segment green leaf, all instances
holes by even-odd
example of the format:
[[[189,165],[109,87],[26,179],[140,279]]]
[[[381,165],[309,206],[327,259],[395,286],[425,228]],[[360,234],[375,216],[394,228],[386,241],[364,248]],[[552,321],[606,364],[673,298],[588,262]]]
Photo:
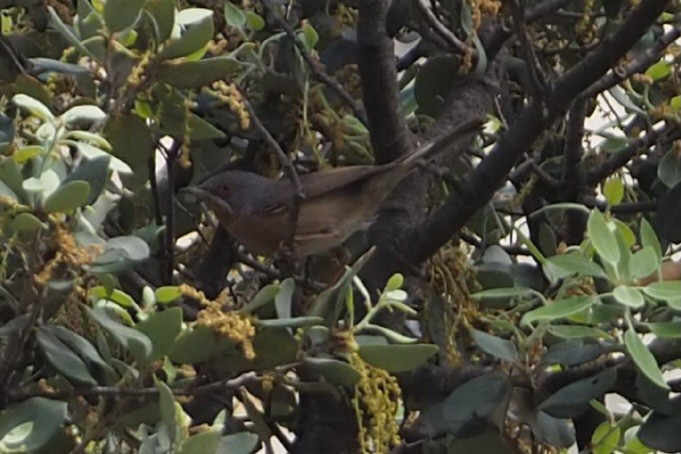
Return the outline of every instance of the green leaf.
[[[640,228],[640,232],[641,244],[644,248],[647,247],[652,247],[657,256],[658,260],[660,260],[662,256],[662,249],[658,238],[656,233],[654,229],[644,216],[641,221]]]
[[[111,318],[106,309],[99,307],[95,307],[94,309],[86,308],[91,317],[105,330],[122,346],[130,351],[138,361],[143,361],[147,360],[152,352],[153,348],[151,341],[146,335],[134,329],[120,323]]]
[[[62,183],[67,183],[73,181],[86,181],[89,185],[90,189],[85,205],[91,205],[96,201],[103,191],[108,180],[109,172],[109,167],[111,160],[111,156],[103,156],[93,159],[82,160],[78,166]]]
[[[109,291],[103,286],[97,286],[90,289],[89,294],[99,299],[105,299],[113,302],[125,308],[133,308],[137,306],[137,305],[133,298],[126,293],[122,291],[117,289],[113,289]]]
[[[57,337],[72,350],[75,354],[88,363],[97,365],[102,369],[111,372],[113,371],[110,365],[105,361],[94,347],[91,342],[78,334],[62,326],[49,324],[42,327],[43,330],[49,332]]]
[[[239,308],[239,313],[246,314],[250,314],[259,308],[273,301],[280,290],[280,286],[275,284],[270,284],[260,289],[253,299],[246,304],[240,309]]]
[[[334,326],[345,307],[345,301],[351,288],[352,281],[373,253],[374,249],[372,248],[355,262],[352,267],[346,267],[346,271],[334,285],[320,293],[312,305],[307,315],[324,317],[328,327]]]
[[[67,417],[67,403],[40,397],[33,397],[19,403],[9,404],[0,414],[0,452],[27,452],[31,453],[46,452],[51,452],[47,446],[62,429]]]
[[[248,432],[240,432],[234,434],[223,436],[221,439],[220,447],[218,451],[221,454],[251,454],[259,443],[259,438],[256,434]]]
[[[33,145],[29,146],[23,147],[15,151],[15,152],[12,156],[13,160],[19,164],[23,164],[29,161],[33,158],[42,154],[45,150],[43,146]]]
[[[409,345],[399,344],[394,345],[364,345],[359,348],[359,355],[367,362],[377,367],[385,370],[389,372],[401,372],[411,370],[423,364],[439,350],[437,346],[432,344],[413,344]]]
[[[106,151],[87,143],[81,142],[71,142],[85,158],[92,160],[104,157],[109,157],[111,160],[109,165],[111,169],[121,174],[131,174],[134,172],[128,164],[115,156],[112,155]]]
[[[624,343],[631,358],[639,369],[651,382],[664,389],[670,389],[665,380],[653,354],[643,342],[639,335],[634,330],[630,329],[624,333]]]
[[[602,152],[609,153],[616,153],[620,151],[628,145],[628,140],[624,137],[609,137],[601,143],[600,148]]]
[[[147,336],[151,341],[153,349],[147,361],[154,361],[163,358],[169,351],[172,345],[182,329],[182,309],[179,307],[174,307],[150,315],[147,319],[140,322],[135,327]]]
[[[14,198],[25,199],[26,194],[23,188],[23,183],[24,179],[16,162],[12,159],[0,160],[0,182],[4,183],[6,189],[9,189],[12,197]]]
[[[547,331],[560,338],[567,339],[580,339],[589,337],[598,338],[603,338],[612,339],[611,335],[601,330],[589,326],[573,325],[551,325],[547,327]]]
[[[92,272],[101,273],[105,273],[115,272],[127,269],[132,265],[147,259],[150,254],[150,249],[146,242],[135,236],[122,236],[109,239],[105,244],[104,253],[97,257],[89,267]]]
[[[138,17],[141,9],[147,0],[106,0],[104,4],[103,14],[105,23],[108,29],[111,33],[115,33],[125,29],[134,24]]]
[[[252,31],[255,32],[259,31],[263,29],[265,25],[265,20],[260,15],[255,13],[251,11],[245,11],[246,19],[248,28]]]
[[[272,319],[260,319],[254,322],[258,326],[273,328],[278,327],[296,328],[310,325],[319,325],[324,323],[324,318],[315,316],[303,316],[299,317],[282,318]]]
[[[183,331],[173,342],[168,353],[170,360],[175,363],[184,364],[192,364],[210,359],[236,349],[236,344],[225,337],[221,337],[214,333],[209,329],[203,326],[197,326],[197,327]]]
[[[443,400],[427,406],[422,413],[422,417],[433,430],[435,435],[451,434],[456,436],[467,427],[471,427],[474,423],[492,416],[494,412],[507,398],[512,389],[511,383],[504,375],[493,373],[488,373],[469,380],[456,388]]]
[[[319,40],[319,36],[313,26],[308,22],[306,22],[301,29],[301,33],[299,35],[301,38],[303,43],[307,49],[309,51],[313,49]]]
[[[98,107],[94,105],[78,105],[69,109],[60,117],[66,126],[74,126],[84,124],[96,123],[103,122],[107,117],[106,113]]]
[[[485,352],[491,355],[504,360],[513,362],[518,360],[518,351],[516,345],[510,340],[500,338],[478,330],[473,329],[471,332],[472,337],[476,344]]]
[[[681,322],[678,321],[674,322],[663,322],[647,323],[646,326],[657,336],[663,338],[681,338]]]
[[[640,250],[633,254],[629,266],[630,273],[633,278],[641,279],[649,276],[655,272],[660,266],[660,260],[656,252],[652,246],[645,246]]]
[[[610,390],[615,383],[617,376],[617,372],[615,368],[609,368],[599,374],[576,381],[561,388],[545,400],[539,405],[538,409],[543,411],[552,416],[560,418],[572,418],[583,412],[591,400],[602,396]]]
[[[489,289],[474,293],[471,296],[476,299],[496,298],[500,298],[504,297],[508,298],[512,298],[524,296],[532,294],[533,295],[537,293],[535,290],[529,288],[521,287],[509,287],[505,288],[499,288]]]
[[[213,37],[214,29],[212,14],[213,16],[213,11],[208,9],[200,8],[188,8],[179,12],[176,18],[176,22],[184,29],[180,37],[176,39],[172,39],[166,44],[158,55],[159,60],[172,59],[187,56],[202,49],[209,41]]]
[[[156,386],[159,391],[159,402],[162,426],[166,429],[169,443],[173,446],[178,438],[178,423],[176,419],[177,406],[171,390],[167,385],[159,380],[156,380]]]
[[[286,278],[280,285],[280,290],[275,298],[275,307],[278,319],[284,319],[291,318],[291,309],[295,287],[295,280],[291,278]]]
[[[651,66],[646,70],[645,75],[651,77],[653,81],[657,81],[666,77],[671,74],[671,64],[663,60],[661,60]]]
[[[22,186],[24,190],[30,193],[41,193],[45,197],[49,196],[52,193],[59,187],[60,183],[59,177],[53,169],[47,169],[41,174],[39,178],[33,177],[24,180]]]
[[[157,44],[161,44],[167,40],[171,36],[175,22],[175,0],[156,0],[147,2],[145,8],[150,12],[154,19],[158,33],[157,38]]]
[[[221,442],[221,433],[214,430],[208,430],[191,436],[184,440],[178,454],[193,454],[197,453],[208,454],[213,454],[217,453]]]
[[[41,222],[37,217],[30,213],[20,213],[13,219],[10,225],[10,231],[12,232],[28,234],[33,234],[39,231],[48,227],[45,223]]]
[[[587,232],[596,252],[605,260],[613,264],[617,264],[620,259],[620,252],[615,235],[609,228],[604,216],[598,209],[594,209],[589,216],[587,226]]]
[[[36,99],[24,94],[17,94],[12,99],[13,103],[18,107],[23,109],[35,116],[44,121],[49,121],[50,123],[54,123],[54,117],[49,108]]]
[[[663,156],[658,165],[657,172],[658,177],[667,187],[671,188],[681,181],[681,157],[677,151],[673,148]]]
[[[643,306],[645,302],[643,295],[639,289],[631,287],[625,286],[618,286],[614,288],[613,294],[614,298],[620,303],[633,308],[639,308]]]
[[[584,296],[575,296],[560,300],[538,308],[524,314],[521,321],[522,324],[529,324],[537,321],[550,320],[565,318],[578,313],[594,305],[599,301],[598,297],[592,295]]]
[[[575,253],[555,255],[546,260],[565,273],[559,273],[559,278],[563,278],[568,275],[575,274],[581,276],[608,277],[601,266],[585,257]]]
[[[86,55],[98,62],[102,61],[76,37],[71,30],[61,19],[59,15],[52,6],[47,6],[47,8],[51,18],[53,27],[62,35],[67,42]]]
[[[607,179],[603,186],[603,193],[607,201],[611,205],[615,205],[621,202],[624,196],[624,185],[621,178],[615,176]]]
[[[320,374],[327,380],[334,385],[347,386],[354,386],[360,380],[361,376],[360,372],[346,362],[327,358],[315,358],[309,357],[304,360],[303,364],[310,367],[311,369]]]
[[[609,421],[605,421],[598,426],[594,432],[591,440],[592,452],[594,454],[611,454],[617,449],[621,435],[621,429],[617,426],[613,426]]]
[[[87,202],[90,191],[90,185],[87,181],[79,180],[65,182],[46,199],[43,206],[43,210],[47,213],[57,212],[70,213],[82,206]]]
[[[155,74],[158,81],[165,82],[177,88],[197,88],[209,85],[215,81],[224,79],[237,72],[241,67],[241,63],[237,60],[230,57],[216,57],[196,61],[182,62],[177,63],[173,62],[165,62],[161,64]]]
[[[242,30],[246,23],[246,17],[243,11],[233,4],[229,0],[224,2],[224,15],[226,23],[230,26],[238,29]]]
[[[391,275],[386,285],[385,290],[387,292],[399,289],[401,288],[404,282],[404,278],[402,274],[398,273]]]
[[[98,383],[92,376],[81,359],[74,353],[56,336],[50,332],[43,329],[38,328],[35,333],[36,339],[40,348],[51,365],[64,376],[75,381],[75,382],[94,386]]]
[[[642,288],[643,292],[655,299],[665,301],[678,299],[681,295],[681,281],[658,281],[650,283],[648,286]]]
[[[158,288],[154,291],[155,301],[161,304],[166,304],[174,302],[182,296],[179,286],[164,286]]]

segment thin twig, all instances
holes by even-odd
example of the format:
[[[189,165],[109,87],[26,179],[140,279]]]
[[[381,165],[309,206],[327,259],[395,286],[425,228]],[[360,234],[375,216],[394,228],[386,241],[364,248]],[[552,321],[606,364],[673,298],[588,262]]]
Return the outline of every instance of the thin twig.
[[[593,84],[579,96],[583,99],[588,99],[614,86],[618,83],[629,78],[634,74],[643,72],[649,67],[658,61],[666,48],[681,36],[681,23],[676,23],[669,31],[660,37],[654,45],[648,48],[635,57],[624,67],[615,67],[608,73]]]
[[[296,227],[297,229],[298,216],[301,202],[306,197],[299,177],[290,159],[261,121],[249,101],[244,96],[243,101],[249,113],[251,120],[256,128],[263,136],[266,142],[273,150],[276,154],[281,165],[284,169],[295,190],[295,195],[290,206],[290,210],[288,214],[289,228],[289,236],[286,240],[286,247],[293,251]]]
[[[295,31],[291,26],[276,10],[273,4],[268,0],[260,0],[262,4],[280,26],[284,29],[285,33],[289,36],[314,75],[314,77],[327,86],[338,95],[341,100],[350,108],[356,118],[358,118],[364,125],[368,124],[365,112],[352,96],[346,91],[340,83],[319,68],[318,64],[312,57],[303,44],[298,38]]]
[[[166,266],[165,278],[166,284],[171,285],[173,276],[174,267],[174,248],[175,244],[174,231],[174,211],[175,189],[173,172],[176,159],[178,157],[182,143],[180,140],[175,139],[169,149],[166,149],[167,194],[167,200],[165,226],[166,228],[164,250]]]
[[[449,44],[450,50],[456,50],[459,54],[465,55],[472,51],[476,55],[477,55],[476,51],[468,46],[462,41],[439,20],[431,9],[420,0],[416,0],[415,3],[416,7],[428,25],[430,25],[435,32]]]
[[[512,11],[516,33],[527,68],[529,79],[530,91],[533,97],[537,99],[542,98],[545,86],[546,85],[544,76],[540,73],[540,67],[537,61],[535,53],[527,33],[525,15],[525,4],[524,0],[512,0]]]
[[[135,388],[130,388],[111,386],[95,386],[83,388],[75,388],[68,390],[56,391],[52,391],[44,389],[39,389],[27,391],[18,389],[10,389],[7,394],[12,401],[21,401],[33,397],[41,397],[49,399],[60,400],[81,396],[87,397],[110,396],[136,396],[140,397],[149,396],[155,396],[159,394],[159,389],[155,387]],[[180,388],[171,389],[174,396],[193,396],[213,393],[224,390],[238,388],[247,384],[261,379],[256,372],[248,372],[229,380],[223,380],[198,386],[188,386]]]

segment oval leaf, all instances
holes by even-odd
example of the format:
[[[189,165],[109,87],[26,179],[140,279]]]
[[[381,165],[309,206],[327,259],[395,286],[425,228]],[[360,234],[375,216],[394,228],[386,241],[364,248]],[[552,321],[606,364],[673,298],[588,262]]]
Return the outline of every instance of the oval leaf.
[[[417,344],[405,345],[399,344],[397,345],[364,345],[360,347],[359,354],[365,361],[375,366],[390,372],[401,372],[411,370],[423,364],[438,351],[438,346],[431,344]]]
[[[575,296],[564,299],[533,310],[523,315],[522,324],[529,324],[538,321],[565,318],[582,311],[590,307],[598,302],[598,297],[591,295],[587,296]]]
[[[670,389],[664,378],[656,360],[652,353],[643,342],[639,335],[634,330],[628,329],[624,335],[624,342],[631,358],[640,370],[651,382],[664,389]]]
[[[82,180],[70,181],[62,185],[49,196],[44,202],[43,209],[46,213],[58,212],[69,213],[82,206],[87,202],[90,191],[90,184]]]
[[[615,234],[611,231],[603,214],[598,209],[594,209],[589,216],[587,226],[587,232],[596,252],[605,260],[613,264],[617,264],[620,258],[620,252]]]

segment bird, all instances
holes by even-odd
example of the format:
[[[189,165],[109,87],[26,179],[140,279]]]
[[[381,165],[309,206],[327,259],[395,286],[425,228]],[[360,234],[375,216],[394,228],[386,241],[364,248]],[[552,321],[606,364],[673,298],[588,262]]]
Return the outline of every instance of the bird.
[[[412,172],[420,161],[477,132],[484,122],[480,118],[463,122],[437,138],[396,160],[383,165],[359,165],[325,169],[301,175],[299,179],[302,197],[296,202],[297,189],[289,177],[283,176],[276,180],[267,178],[256,173],[239,170],[226,170],[209,177],[201,185],[188,187],[183,190],[206,204],[215,214],[222,226],[251,253],[265,257],[284,250],[295,259],[321,254],[341,244],[354,233],[370,226],[381,204],[403,178]],[[291,212],[295,213],[295,203],[297,203],[297,219],[291,219]],[[295,230],[292,237],[291,230],[294,225]]]

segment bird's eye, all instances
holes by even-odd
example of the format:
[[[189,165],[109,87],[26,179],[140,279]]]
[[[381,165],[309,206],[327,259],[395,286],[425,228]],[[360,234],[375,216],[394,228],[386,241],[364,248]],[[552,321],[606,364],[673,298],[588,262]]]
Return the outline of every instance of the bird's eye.
[[[220,191],[225,194],[229,193],[230,192],[230,188],[229,185],[225,184],[224,184],[220,186]]]

